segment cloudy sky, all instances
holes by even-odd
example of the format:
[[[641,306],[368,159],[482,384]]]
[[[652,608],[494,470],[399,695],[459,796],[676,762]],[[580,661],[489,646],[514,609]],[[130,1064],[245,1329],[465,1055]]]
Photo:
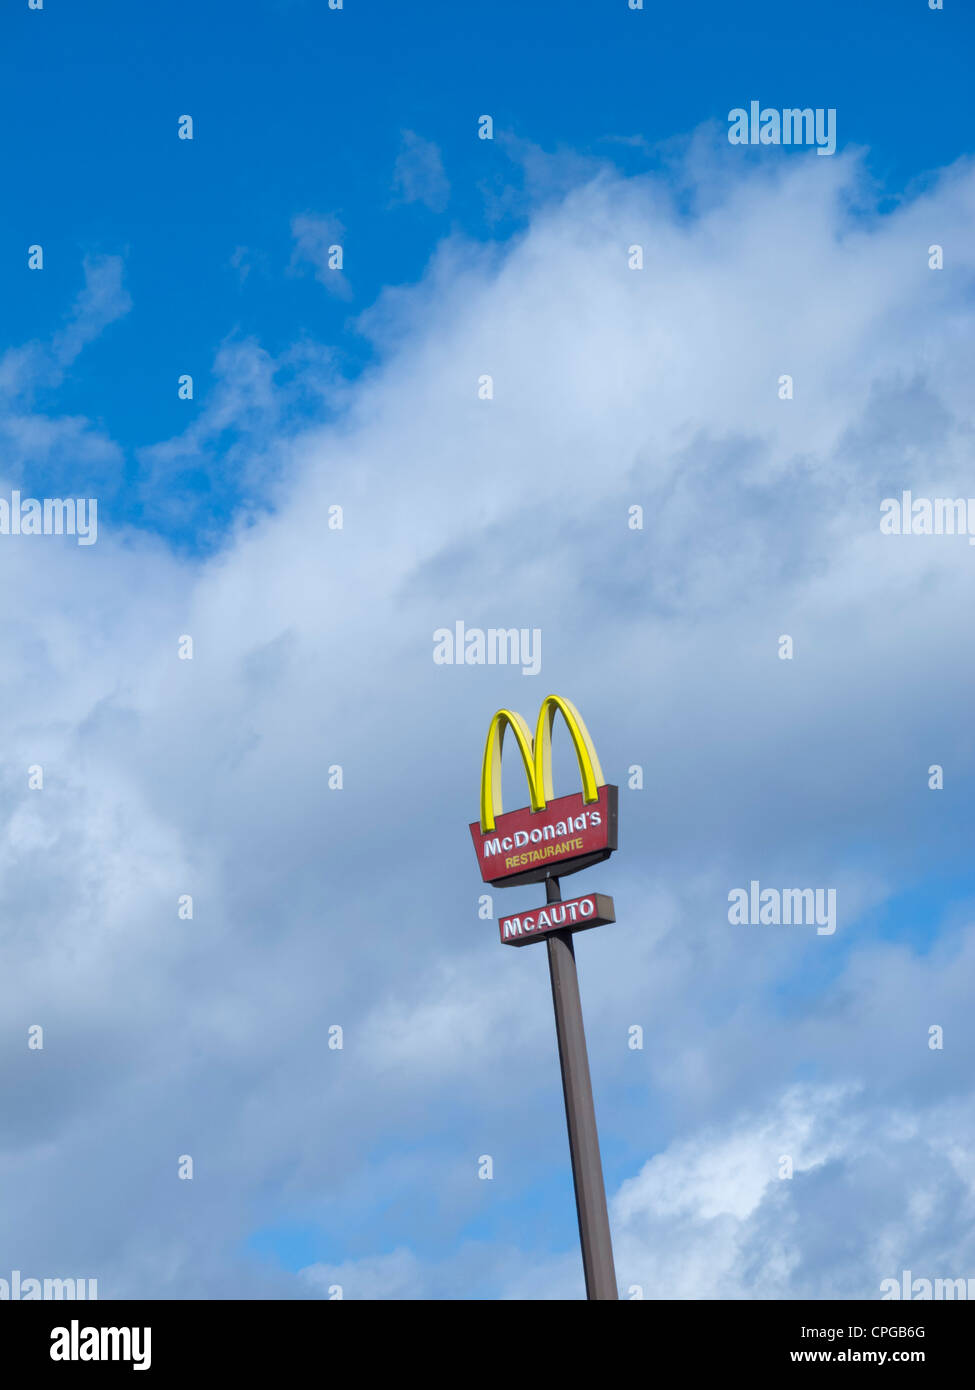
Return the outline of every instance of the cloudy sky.
[[[975,1277],[973,725],[975,554],[964,535],[883,535],[886,497],[975,497],[975,128],[957,98],[974,26],[958,5],[826,3],[814,19],[760,2],[749,7],[491,6],[487,10],[285,0],[258,7],[106,4],[93,15],[52,5],[2,20],[19,70],[2,89],[6,195],[1,215],[0,496],[98,498],[98,539],[0,534],[3,741],[0,753],[0,1275],[94,1278],[105,1297],[580,1298],[583,1290],[545,951],[501,948],[470,843],[486,723],[502,704],[533,717],[550,690],[580,706],[621,802],[619,854],[564,886],[613,894],[618,921],[576,941],[621,1296],[704,1298],[878,1297],[885,1277]],[[837,151],[728,143],[729,110],[761,104],[836,109]],[[434,663],[434,630],[456,624],[540,630],[542,670]],[[836,927],[730,924],[729,893],[750,885],[836,891]],[[493,890],[494,915],[541,902],[532,886]],[[558,747],[557,778],[574,789],[571,755]],[[505,804],[525,801],[511,766]]]

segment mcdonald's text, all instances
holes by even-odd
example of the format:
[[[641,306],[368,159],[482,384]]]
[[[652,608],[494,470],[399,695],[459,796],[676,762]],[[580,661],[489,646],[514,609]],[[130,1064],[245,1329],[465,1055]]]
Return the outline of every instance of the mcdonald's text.
[[[603,784],[595,800],[588,803],[580,792],[549,801],[542,809],[534,811],[529,807],[498,815],[493,830],[484,832],[477,820],[469,825],[484,882],[495,884],[520,884],[571,873],[607,858],[617,846],[618,788]]]

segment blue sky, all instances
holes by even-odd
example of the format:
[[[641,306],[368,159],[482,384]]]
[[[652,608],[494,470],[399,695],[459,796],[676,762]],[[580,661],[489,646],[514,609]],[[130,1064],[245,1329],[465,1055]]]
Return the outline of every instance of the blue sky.
[[[0,222],[0,495],[98,497],[98,543],[0,535],[6,745],[0,769],[0,1079],[11,1124],[0,1177],[23,1201],[0,1215],[0,1270],[98,1277],[103,1296],[304,1297],[580,1297],[581,1273],[544,952],[500,950],[468,840],[487,719],[505,703],[530,719],[550,689],[580,705],[621,799],[621,852],[577,883],[616,896],[618,922],[577,943],[620,1285],[656,1297],[869,1296],[904,1267],[942,1278],[973,1274],[975,1205],[968,987],[975,956],[970,643],[973,555],[963,537],[881,536],[879,502],[898,493],[968,497],[971,487],[975,130],[965,91],[975,26],[963,5],[674,6],[387,3],[61,7],[5,13],[4,191]],[[431,634],[456,622],[541,629],[542,673],[433,664]],[[836,107],[838,152],[729,145],[727,112],[754,99],[769,107]],[[836,888],[838,931],[730,925],[728,892],[751,882]],[[534,899],[525,889],[494,891],[495,916]],[[322,257],[335,240],[345,251],[341,276]],[[559,784],[575,774],[557,747]],[[23,1045],[39,1021],[45,1049]]]
[[[9,65],[0,106],[8,131],[0,254],[7,334],[13,343],[55,330],[79,286],[82,255],[122,255],[133,310],[105,332],[57,387],[58,409],[94,416],[124,451],[128,479],[145,471],[136,451],[180,432],[189,413],[172,384],[184,370],[195,376],[197,411],[207,400],[214,357],[225,339],[255,337],[274,358],[305,337],[328,347],[331,372],[354,377],[375,355],[355,320],[385,286],[417,281],[439,240],[450,234],[501,243],[524,228],[529,206],[513,194],[525,179],[511,155],[519,142],[612,162],[629,174],[655,167],[658,146],[755,98],[767,105],[836,105],[841,145],[869,146],[869,169],[890,198],[972,148],[973,115],[961,100],[974,33],[972,14],[961,4],[935,14],[915,0],[852,7],[838,2],[786,13],[779,4],[661,6],[634,13],[623,4],[495,4],[481,10],[445,4],[356,3],[332,12],[319,0],[254,5],[136,6],[120,0],[91,7],[10,8],[4,22]],[[242,498],[239,484],[191,469],[183,484],[208,501],[175,519],[145,515],[132,488],[112,502],[113,517],[150,522],[189,544],[196,529],[210,536]],[[310,265],[293,266],[292,218],[308,213],[338,217],[345,229],[348,300],[313,290]],[[397,198],[393,183],[404,130],[438,146],[450,188],[441,210]],[[26,271],[24,247],[39,241],[46,247],[44,275]],[[474,139],[476,117],[491,112],[500,131],[494,143]],[[177,118],[187,112],[195,119],[193,143],[175,139]],[[328,412],[327,402],[308,398],[292,403],[296,413]]]

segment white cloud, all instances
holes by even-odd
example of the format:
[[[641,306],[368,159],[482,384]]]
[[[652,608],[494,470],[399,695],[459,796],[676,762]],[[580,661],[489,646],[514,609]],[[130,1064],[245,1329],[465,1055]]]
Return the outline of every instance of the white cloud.
[[[75,362],[85,346],[100,336],[109,325],[126,315],[131,307],[131,299],[123,285],[123,262],[119,256],[88,256],[83,261],[84,287],[79,293],[65,322],[53,335],[49,345],[36,340],[20,347],[7,349],[0,361],[0,393],[7,398],[32,397],[37,388],[57,386],[63,379],[65,370]]]
[[[275,510],[248,517],[211,561],[177,561],[158,544],[101,528],[96,548],[6,547],[2,881],[0,1006],[13,1117],[1,1174],[23,1197],[0,1227],[13,1267],[99,1276],[105,1296],[306,1291],[309,1283],[239,1253],[250,1231],[301,1216],[351,1253],[312,1262],[397,1297],[408,1287],[579,1290],[570,1208],[559,1248],[537,1251],[519,1198],[567,1163],[543,952],[504,952],[475,910],[479,886],[468,836],[485,722],[501,703],[533,713],[547,689],[565,690],[583,709],[611,776],[643,763],[645,792],[624,793],[621,854],[585,880],[616,895],[619,923],[580,940],[578,951],[604,1149],[634,1155],[616,1203],[621,1278],[655,1289],[856,1293],[892,1262],[971,1258],[942,1215],[971,1184],[972,1134],[959,1122],[973,1032],[960,985],[973,948],[962,917],[933,952],[873,940],[864,910],[924,874],[966,865],[970,837],[961,794],[975,770],[968,729],[973,660],[958,623],[973,599],[972,551],[962,542],[879,536],[879,500],[903,486],[965,492],[972,427],[970,369],[958,347],[971,323],[973,171],[965,165],[884,219],[871,217],[855,160],[790,160],[773,178],[745,163],[689,218],[660,182],[601,176],[538,210],[525,234],[505,249],[446,243],[421,287],[391,292],[360,322],[375,337],[380,364],[343,392],[339,423],[297,435],[278,365],[254,342],[222,349],[217,396],[197,424],[150,456],[163,482],[200,459],[267,488]],[[837,937],[728,926],[727,890],[751,879],[839,887]],[[543,628],[540,681],[492,668],[433,666],[432,631],[454,621]],[[773,1150],[788,1141],[807,1165],[789,1188],[766,1177]],[[447,1254],[475,1214],[499,1233],[473,1254]],[[871,1257],[843,1245],[830,1210],[856,1211]],[[297,228],[300,256],[314,264],[330,228]],[[107,280],[84,313],[105,323],[118,299]],[[951,765],[943,802],[925,788],[929,762]],[[320,389],[324,359],[308,352],[293,374]],[[943,280],[926,268],[932,238],[950,248]],[[481,1152],[499,1157],[493,1185],[471,1176]],[[26,1027],[40,1021],[48,1034],[43,1055],[26,1051]],[[952,1045],[930,1053],[924,1028],[943,1021]],[[45,792],[27,792],[25,767],[45,762]],[[176,1158],[195,1156],[194,1184],[176,1180]],[[794,634],[796,661],[777,660],[779,633]],[[777,399],[779,373],[795,375],[795,401]],[[626,528],[630,503],[646,507],[645,531]],[[643,1053],[625,1047],[632,1022],[647,1030]],[[626,268],[631,243],[645,245],[646,270]],[[194,661],[176,660],[179,634],[194,636]],[[194,893],[194,920],[177,919],[176,898]],[[329,504],[344,506],[344,530],[326,528]],[[480,374],[494,376],[494,401],[477,400]],[[345,790],[327,790],[331,764],[344,766]],[[331,1023],[345,1028],[343,1052],[326,1046]],[[924,1200],[893,1220],[908,1188]],[[819,1089],[792,1089],[811,1070]]]
[[[311,265],[314,269],[315,278],[332,293],[342,298],[350,298],[352,291],[344,271],[333,263],[333,246],[341,249],[343,263],[345,255],[345,228],[335,215],[316,215],[308,213],[292,218],[291,230],[295,243],[290,264],[291,271],[303,265]]]
[[[682,1140],[648,1162],[637,1176],[625,1182],[612,1204],[618,1275],[624,1294],[635,1284],[646,1298],[880,1298],[883,1279],[899,1279],[905,1267],[938,1278],[970,1277],[975,1255],[971,1218],[975,1205],[975,1188],[950,1158],[947,1134],[970,1155],[975,1140],[967,1104],[947,1103],[912,1116],[874,1105],[860,1088],[848,1086],[796,1086],[782,1093],[762,1114],[741,1114],[729,1125]],[[782,1177],[785,1156],[793,1162],[793,1176]]]
[[[404,130],[393,173],[393,202],[407,204],[419,202],[435,213],[442,213],[446,208],[450,190],[439,146],[410,130]]]

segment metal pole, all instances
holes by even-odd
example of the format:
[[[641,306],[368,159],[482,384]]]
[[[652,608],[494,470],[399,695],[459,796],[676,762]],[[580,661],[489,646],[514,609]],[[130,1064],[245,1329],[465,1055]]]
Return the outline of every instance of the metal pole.
[[[618,1300],[618,1294],[580,998],[572,935],[568,932],[555,932],[546,937],[575,1194],[587,1296],[588,1300]],[[547,903],[562,901],[558,877],[546,879]]]

